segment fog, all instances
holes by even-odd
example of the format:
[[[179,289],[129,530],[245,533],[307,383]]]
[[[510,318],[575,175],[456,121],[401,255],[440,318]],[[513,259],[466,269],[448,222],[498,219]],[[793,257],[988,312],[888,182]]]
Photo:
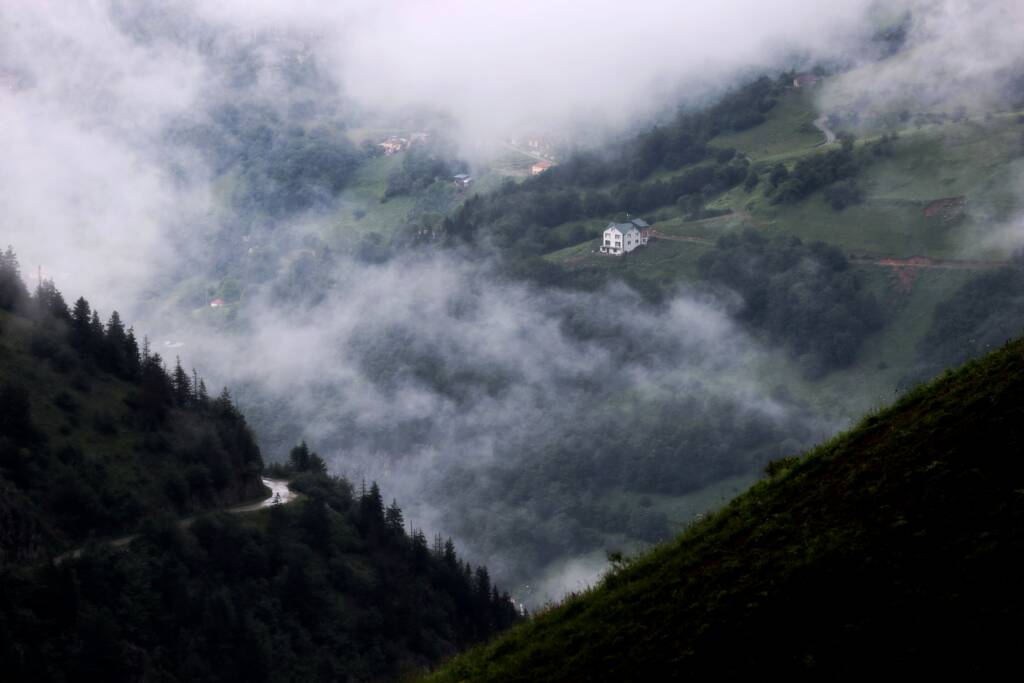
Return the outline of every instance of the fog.
[[[891,7],[890,12],[909,11],[904,49],[894,59],[868,63],[863,68],[851,70],[828,82],[821,103],[827,112],[855,109],[863,113],[883,114],[895,109],[946,111],[951,113],[960,106],[974,114],[1006,107],[1006,89],[1024,61],[1024,50],[1018,30],[1024,21],[1024,5],[1016,0],[911,0]]]
[[[631,3],[603,0],[581,4],[570,0],[482,3],[448,0],[428,2],[389,0],[384,2],[300,3],[300,12],[276,3],[227,2],[201,11],[212,20],[256,30],[294,30],[317,36],[315,48],[350,97],[377,110],[427,105],[449,112],[460,125],[464,140],[478,142],[521,130],[556,132],[582,125],[614,129],[655,112],[681,95],[701,96],[741,70],[844,45],[853,46],[865,28],[864,1],[824,4],[792,0],[761,2],[728,0],[711,5],[658,0]]]
[[[259,435],[268,459],[281,459],[287,446],[305,437],[339,475],[379,479],[419,528],[454,536],[471,559],[488,562],[501,580],[542,585],[530,598],[543,601],[595,577],[604,549],[659,539],[674,530],[651,501],[638,508],[636,494],[678,495],[759,469],[769,457],[792,454],[844,424],[849,415],[824,414],[779,386],[789,361],[750,338],[730,319],[730,301],[683,289],[661,306],[650,306],[622,284],[590,293],[555,292],[504,280],[494,258],[452,250],[401,251],[381,265],[323,248],[331,235],[333,199],[314,187],[309,205],[281,215],[259,212],[233,199],[248,187],[223,159],[248,163],[237,119],[257,115],[252,131],[287,134],[297,120],[329,137],[347,129],[386,127],[428,113],[447,119],[461,150],[476,161],[502,136],[532,132],[573,136],[584,130],[613,138],[678,107],[696,105],[753,73],[811,65],[818,58],[850,64],[866,58],[862,45],[879,23],[870,3],[750,2],[524,2],[500,5],[450,1],[299,2],[42,2],[12,0],[0,6],[0,242],[13,244],[29,277],[40,269],[69,296],[85,295],[104,315],[115,307],[165,354],[178,354],[214,382],[230,384]],[[1020,6],[1008,1],[981,4],[974,13],[953,2],[917,4],[909,42],[920,49],[882,74],[894,99],[911,79],[953,77],[961,85],[1004,67]],[[209,283],[255,269],[253,253],[276,248],[289,253],[263,265],[226,322],[203,315]],[[824,95],[827,107],[864,106],[868,70],[854,70]],[[315,269],[318,290],[288,299],[274,289],[297,265]]]
[[[259,428],[266,448],[279,455],[299,438],[306,438],[326,457],[331,470],[355,481],[375,479],[406,506],[407,519],[418,528],[454,535],[474,558],[484,558],[499,575],[527,582],[548,560],[566,561],[551,548],[559,544],[581,554],[602,550],[601,523],[579,512],[632,476],[636,487],[658,493],[685,492],[762,466],[767,459],[804,448],[841,424],[775,393],[775,385],[757,380],[769,367],[787,363],[781,355],[763,350],[736,326],[716,300],[683,292],[663,308],[651,309],[621,285],[593,294],[553,292],[501,281],[488,263],[475,263],[454,253],[401,256],[381,266],[341,259],[331,297],[312,307],[284,305],[268,296],[247,299],[240,314],[246,325],[214,336],[179,319],[170,328],[150,320],[163,337],[185,341],[187,353],[214,379],[230,382],[243,409]],[[655,539],[664,522],[627,520],[620,531],[639,538]],[[667,405],[686,413],[681,422],[660,417]],[[629,443],[640,453],[613,452]],[[703,445],[686,444],[686,436],[703,441]]]

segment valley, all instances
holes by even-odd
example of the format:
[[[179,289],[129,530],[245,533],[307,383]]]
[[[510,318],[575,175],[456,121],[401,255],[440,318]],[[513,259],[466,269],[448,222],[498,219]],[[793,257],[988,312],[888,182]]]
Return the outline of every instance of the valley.
[[[821,3],[732,0],[706,7],[659,2],[498,5],[423,2],[191,3],[136,0],[81,4],[13,3],[0,6],[0,126],[0,460],[0,657],[11,680],[210,681],[416,681],[651,680],[664,676],[734,677],[768,670],[830,678],[884,670],[915,677],[948,668],[976,679],[1008,658],[1022,603],[1015,587],[1021,341],[1024,328],[1024,59],[1018,32],[1024,15],[1014,0]]]

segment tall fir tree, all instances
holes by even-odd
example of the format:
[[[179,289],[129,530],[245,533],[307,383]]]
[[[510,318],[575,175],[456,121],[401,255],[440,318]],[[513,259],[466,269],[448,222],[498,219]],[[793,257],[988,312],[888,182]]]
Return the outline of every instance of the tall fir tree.
[[[70,320],[70,310],[67,305],[62,294],[55,286],[52,280],[47,279],[40,282],[37,286],[35,294],[36,306],[40,313],[47,314],[60,320]]]
[[[127,363],[126,356],[126,334],[124,326],[117,311],[113,311],[106,326],[105,338],[101,358],[102,366],[123,377],[125,373]]]
[[[384,516],[385,525],[393,532],[397,534],[404,534],[404,517],[401,509],[398,505],[396,499],[393,499],[392,504],[387,507]]]
[[[89,323],[89,342],[94,353],[101,348],[102,343],[104,340],[104,328],[97,310],[93,310]]]
[[[372,526],[379,526],[383,525],[384,519],[384,506],[378,483],[372,482],[370,489],[361,497],[360,504],[361,517],[364,522]]]
[[[289,454],[289,462],[292,468],[298,472],[304,472],[309,469],[310,459],[310,452],[308,446],[303,439],[299,444],[292,448]]]
[[[5,252],[0,252],[0,309],[15,310],[26,304],[28,299],[28,292],[21,277],[19,260],[10,245]]]
[[[72,343],[81,350],[85,350],[89,348],[91,344],[91,329],[90,324],[92,316],[91,308],[88,303],[83,297],[79,297],[74,304],[71,317]]]
[[[140,372],[140,352],[133,328],[129,328],[125,334],[124,346],[125,366],[125,374],[128,379],[138,379]]]
[[[192,384],[188,375],[182,367],[180,357],[177,357],[175,366],[171,378],[174,393],[175,403],[179,406],[183,407],[190,404],[192,397]]]

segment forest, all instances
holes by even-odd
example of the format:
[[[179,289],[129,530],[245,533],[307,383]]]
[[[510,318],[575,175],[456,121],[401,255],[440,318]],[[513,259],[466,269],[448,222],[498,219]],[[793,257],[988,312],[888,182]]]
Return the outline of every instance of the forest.
[[[0,565],[5,590],[0,601],[0,651],[6,674],[14,680],[197,681],[306,679],[367,682],[421,669],[517,622],[521,615],[508,596],[492,584],[486,567],[472,567],[457,556],[451,540],[428,542],[421,531],[406,532],[398,504],[385,505],[376,484],[357,493],[349,482],[313,472],[296,477],[295,486],[305,497],[298,503],[270,508],[256,520],[222,513],[201,517],[185,529],[166,516],[148,519],[128,552],[96,544],[79,558],[30,570]]]
[[[797,238],[768,238],[753,230],[722,236],[713,250],[703,255],[700,262],[701,275],[711,282],[724,286],[743,297],[738,318],[753,329],[765,334],[772,343],[781,344],[800,362],[805,372],[813,377],[852,364],[864,339],[881,327],[884,321],[879,303],[864,287],[863,276],[851,267],[847,258],[838,248],[819,242],[805,244]]]

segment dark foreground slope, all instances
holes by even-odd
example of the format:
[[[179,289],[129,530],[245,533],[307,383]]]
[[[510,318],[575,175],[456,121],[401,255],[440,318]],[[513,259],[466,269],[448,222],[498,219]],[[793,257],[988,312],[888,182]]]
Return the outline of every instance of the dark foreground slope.
[[[1014,662],[1024,627],[1024,467],[1024,341],[1018,341],[923,388],[801,459],[774,463],[770,477],[676,540],[612,573],[599,587],[539,616],[492,643],[460,657],[428,679],[432,681],[646,681],[694,675],[723,677],[749,673],[813,672],[818,675],[846,673],[987,671]]]

